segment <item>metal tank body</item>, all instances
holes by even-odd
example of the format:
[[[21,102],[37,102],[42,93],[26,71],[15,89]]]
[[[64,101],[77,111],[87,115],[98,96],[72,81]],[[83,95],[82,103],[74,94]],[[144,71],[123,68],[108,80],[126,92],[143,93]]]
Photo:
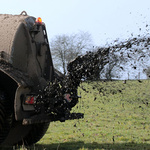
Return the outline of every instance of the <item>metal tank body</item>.
[[[46,32],[45,25],[38,25],[34,22],[37,20],[33,17],[32,17],[25,15],[15,15],[1,14],[0,17],[0,60],[3,60],[10,64],[15,68],[29,75],[30,79],[34,82],[34,86],[45,86],[47,80],[52,80],[53,70],[53,66],[50,53],[47,36]]]
[[[29,145],[34,143],[38,141],[45,133],[49,125],[49,121],[45,121],[45,120],[41,123],[33,123],[24,127],[23,123],[22,123],[24,119],[35,120],[33,116],[38,116],[35,111],[34,102],[30,103],[29,104],[27,100],[31,101],[34,97],[34,101],[40,90],[41,92],[46,86],[48,81],[52,81],[54,78],[54,72],[52,60],[45,25],[43,22],[40,22],[31,16],[28,16],[25,12],[19,15],[0,14],[0,128],[0,145],[21,145],[23,140],[27,142]]]

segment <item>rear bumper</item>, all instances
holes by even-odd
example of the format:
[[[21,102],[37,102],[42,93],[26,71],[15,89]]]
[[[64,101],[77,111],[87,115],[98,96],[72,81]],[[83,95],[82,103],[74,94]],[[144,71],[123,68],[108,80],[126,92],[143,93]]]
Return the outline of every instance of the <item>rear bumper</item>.
[[[59,121],[63,122],[67,120],[81,119],[84,118],[84,114],[82,113],[72,113],[68,114],[66,116],[62,117],[51,115],[47,116],[49,115],[44,114],[36,115],[29,118],[23,119],[23,120],[22,124],[25,125],[33,124],[38,123],[48,122]]]

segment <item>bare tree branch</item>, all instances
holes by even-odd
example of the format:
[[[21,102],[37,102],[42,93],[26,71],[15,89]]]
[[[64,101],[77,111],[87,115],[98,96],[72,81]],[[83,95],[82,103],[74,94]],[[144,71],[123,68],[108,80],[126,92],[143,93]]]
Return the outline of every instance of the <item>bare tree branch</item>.
[[[80,33],[69,35],[58,35],[52,39],[50,44],[51,46],[52,57],[53,57],[55,67],[60,71],[62,71],[64,75],[67,73],[67,64],[78,56],[82,54],[83,54],[90,49],[91,50],[92,45],[93,47],[92,42],[91,35],[87,32],[78,32]]]

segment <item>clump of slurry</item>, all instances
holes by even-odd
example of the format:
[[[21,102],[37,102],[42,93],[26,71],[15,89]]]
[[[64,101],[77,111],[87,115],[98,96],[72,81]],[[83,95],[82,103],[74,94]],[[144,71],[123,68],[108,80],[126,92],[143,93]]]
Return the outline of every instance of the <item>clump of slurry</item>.
[[[49,84],[44,90],[42,98],[36,103],[41,105],[41,101],[46,101],[42,104],[49,106],[48,107],[45,111],[51,114],[52,113],[61,114],[67,111],[68,110],[70,111],[73,106],[75,106],[78,101],[77,93],[77,89],[82,79],[87,80],[96,80],[96,79],[100,74],[107,64],[110,64],[116,61],[117,65],[118,65],[119,69],[124,70],[125,67],[126,69],[126,65],[130,65],[134,71],[140,64],[143,68],[148,66],[147,62],[150,55],[150,37],[145,37],[143,38],[134,38],[112,45],[106,47],[98,48],[97,51],[88,52],[84,55],[83,56],[79,56],[69,63],[68,66],[67,71],[68,69],[68,73],[65,78],[59,80],[59,76],[53,83],[49,83]],[[64,101],[64,95],[65,93],[69,93],[72,100],[69,104],[65,99]]]

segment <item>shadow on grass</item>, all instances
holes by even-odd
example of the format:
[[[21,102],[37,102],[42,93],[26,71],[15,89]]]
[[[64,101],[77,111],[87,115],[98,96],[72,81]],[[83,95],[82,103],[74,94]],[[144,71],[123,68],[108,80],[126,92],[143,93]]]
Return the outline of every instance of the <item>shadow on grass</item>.
[[[94,142],[92,143],[85,143],[81,141],[77,141],[79,142],[69,142],[57,144],[40,145],[36,145],[37,150],[39,150],[43,148],[43,149],[46,148],[46,150],[72,150],[87,149],[89,150],[98,149],[96,150],[101,149],[106,149],[123,150],[127,149],[134,150],[150,150],[150,144],[142,143],[114,143],[110,144],[112,143],[100,143],[102,144]]]
[[[87,150],[95,150],[93,149],[99,150],[103,149],[110,150],[110,149],[115,150],[150,150],[150,144],[144,143],[101,143],[101,144],[96,142],[90,143],[84,143],[83,141],[80,141],[76,142],[66,142],[62,143],[46,144],[37,144],[31,147],[25,148],[19,147],[21,148],[7,147],[3,148],[5,147],[0,147],[0,150],[31,150],[80,150],[78,149]]]
[[[69,142],[51,144],[43,145],[38,144],[33,148],[36,148],[36,150],[40,150],[44,149],[49,150],[73,150],[86,149],[90,150],[97,149],[108,149],[121,150],[125,149],[136,150],[143,150],[141,149],[147,150],[149,149],[150,150],[150,144],[142,143],[114,143],[110,144],[112,143],[100,143],[102,144],[94,142],[92,143],[84,143],[83,141],[79,141],[77,142]]]

